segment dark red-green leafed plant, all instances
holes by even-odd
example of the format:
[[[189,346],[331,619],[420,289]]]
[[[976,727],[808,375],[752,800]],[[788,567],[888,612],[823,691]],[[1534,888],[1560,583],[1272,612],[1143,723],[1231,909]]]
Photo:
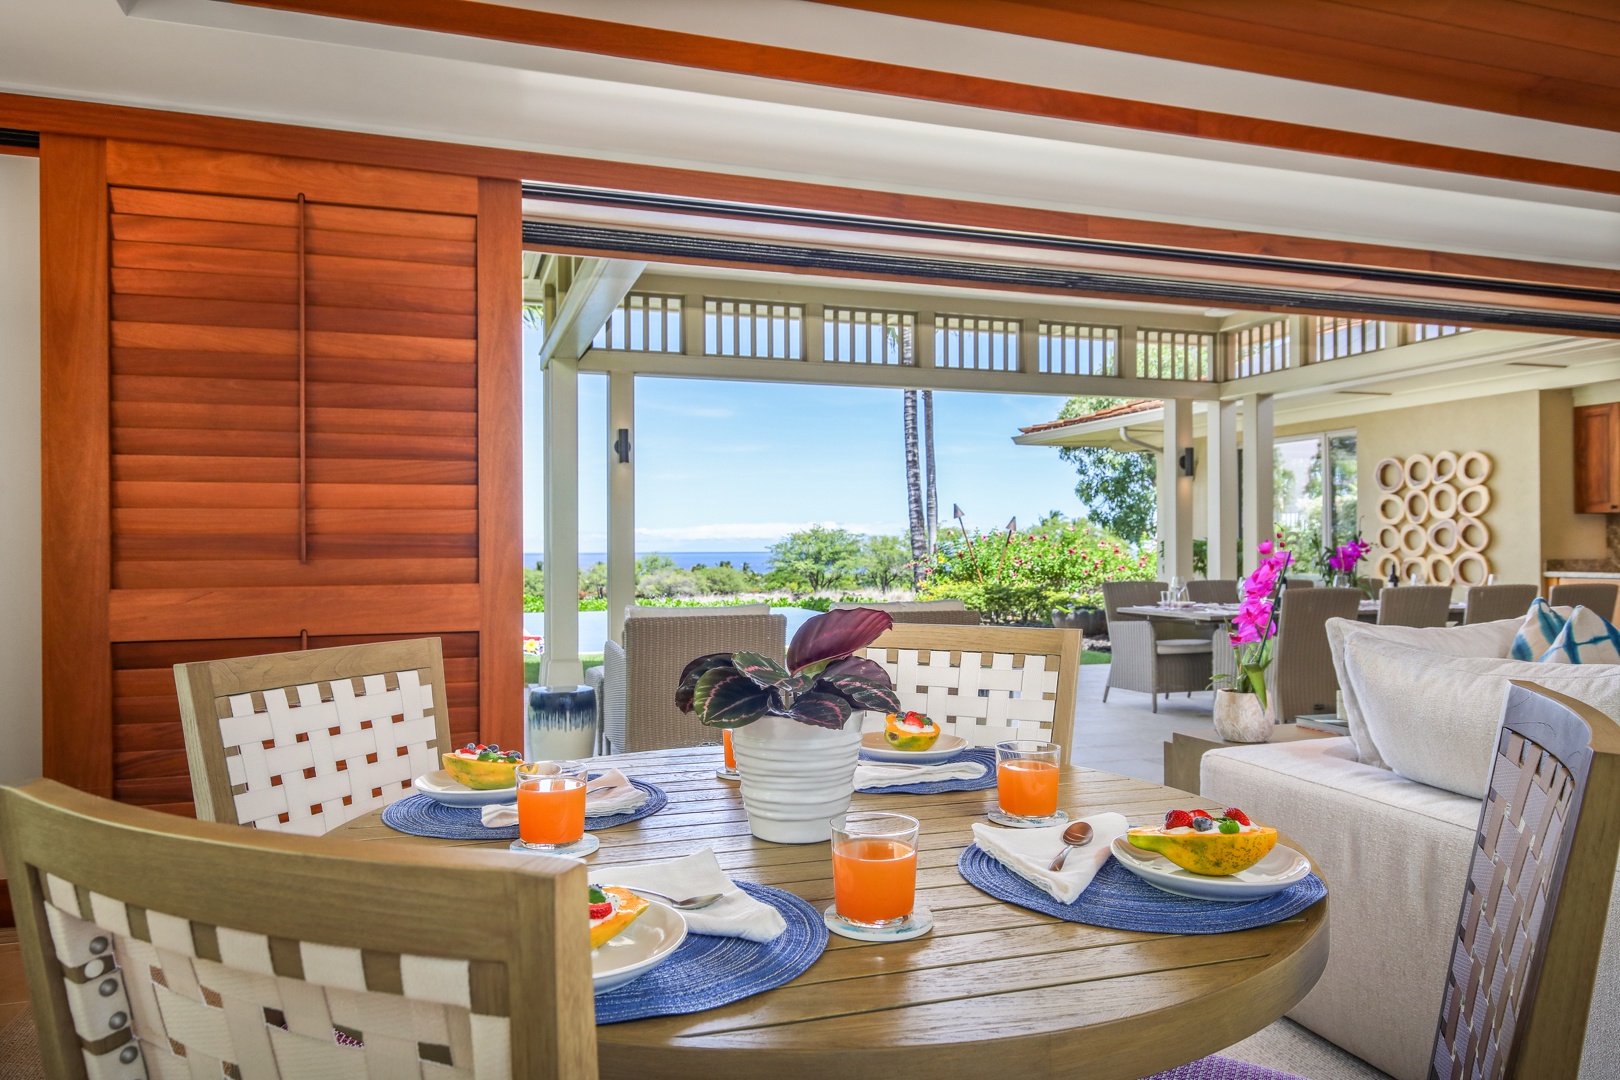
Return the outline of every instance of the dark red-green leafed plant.
[[[676,704],[684,712],[694,712],[704,725],[723,728],[739,728],[771,714],[816,727],[840,730],[854,711],[900,712],[899,702],[887,672],[876,662],[855,655],[893,625],[888,613],[868,608],[835,609],[805,621],[788,647],[785,666],[762,655],[746,651],[711,654],[695,659],[684,668],[676,692]]]

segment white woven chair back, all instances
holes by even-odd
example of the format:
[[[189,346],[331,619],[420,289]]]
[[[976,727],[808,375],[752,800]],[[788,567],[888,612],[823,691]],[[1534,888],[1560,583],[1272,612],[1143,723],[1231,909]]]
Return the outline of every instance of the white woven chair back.
[[[384,953],[281,938],[205,924],[127,904],[47,873],[44,877],[46,922],[90,1080],[192,1080],[197,1077],[236,1077],[240,1080],[374,1080],[378,1078],[505,1080],[512,1076],[507,974],[500,963]]]
[[[903,710],[920,712],[932,718],[945,731],[961,736],[972,746],[985,746],[1012,739],[1052,741],[1059,679],[1058,657],[1035,653],[987,652],[871,647],[863,655],[883,666],[892,680]],[[862,721],[863,731],[881,731],[885,720],[881,714],[867,712]]]
[[[440,769],[440,753],[451,748],[438,746],[436,710],[445,707],[442,688],[434,687],[427,669],[386,673],[231,696],[218,702],[219,724],[238,823],[315,836],[411,793],[413,777]]]

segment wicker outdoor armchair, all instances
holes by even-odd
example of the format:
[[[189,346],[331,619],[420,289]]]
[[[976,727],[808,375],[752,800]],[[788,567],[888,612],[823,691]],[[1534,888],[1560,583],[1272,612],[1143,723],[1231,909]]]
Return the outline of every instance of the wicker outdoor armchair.
[[[869,608],[889,613],[895,623],[915,623],[965,625],[979,625],[982,621],[980,612],[968,608],[959,599],[915,602],[871,603],[850,602],[834,604],[832,609]]]
[[[1468,589],[1465,600],[1465,625],[1514,618],[1523,618],[1539,593],[1534,584],[1500,584],[1475,586]]]
[[[1335,711],[1338,683],[1325,627],[1328,618],[1356,619],[1364,594],[1357,588],[1320,588],[1296,589],[1284,588],[1278,615],[1277,637],[1268,676],[1277,721],[1287,723],[1302,714],[1321,714]]]
[[[1209,690],[1212,673],[1212,646],[1210,626],[1149,620],[1146,616],[1121,614],[1119,608],[1155,604],[1166,585],[1162,582],[1107,582],[1102,585],[1112,656],[1103,701],[1114,688],[1150,693],[1154,712],[1158,709],[1158,694]]]

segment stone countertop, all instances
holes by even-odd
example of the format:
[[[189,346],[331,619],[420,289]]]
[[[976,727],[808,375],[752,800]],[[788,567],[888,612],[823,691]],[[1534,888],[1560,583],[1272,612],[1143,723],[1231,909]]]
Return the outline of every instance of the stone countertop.
[[[1574,580],[1583,580],[1587,579],[1620,581],[1620,570],[1574,570],[1546,569],[1545,577]]]

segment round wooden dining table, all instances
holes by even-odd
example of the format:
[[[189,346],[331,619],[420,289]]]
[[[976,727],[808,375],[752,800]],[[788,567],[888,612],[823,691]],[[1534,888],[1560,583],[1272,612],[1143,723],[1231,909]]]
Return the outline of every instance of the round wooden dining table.
[[[991,898],[960,878],[956,861],[997,796],[994,790],[926,795],[856,795],[853,809],[883,809],[919,819],[918,900],[936,915],[933,932],[908,942],[874,944],[835,937],[811,969],[786,986],[709,1011],[598,1027],[600,1069],[604,1078],[720,1080],[871,1077],[875,1080],[1083,1077],[1093,1080],[1133,1080],[1197,1059],[1243,1039],[1281,1017],[1311,989],[1328,954],[1327,899],[1292,918],[1257,930],[1208,935],[1126,932],[1064,921]],[[821,909],[833,899],[828,845],[779,845],[752,838],[736,784],[717,779],[718,746],[613,756],[612,766],[666,789],[668,807],[639,822],[600,831],[601,849],[586,859],[591,866],[665,860],[710,847],[731,877],[788,890]],[[1128,777],[1071,766],[1064,769],[1059,803],[1072,816],[1119,811],[1134,825],[1158,823],[1170,808],[1217,807],[1186,793]],[[373,811],[328,834],[337,838],[430,845],[505,847],[507,843],[429,839],[395,832]]]

